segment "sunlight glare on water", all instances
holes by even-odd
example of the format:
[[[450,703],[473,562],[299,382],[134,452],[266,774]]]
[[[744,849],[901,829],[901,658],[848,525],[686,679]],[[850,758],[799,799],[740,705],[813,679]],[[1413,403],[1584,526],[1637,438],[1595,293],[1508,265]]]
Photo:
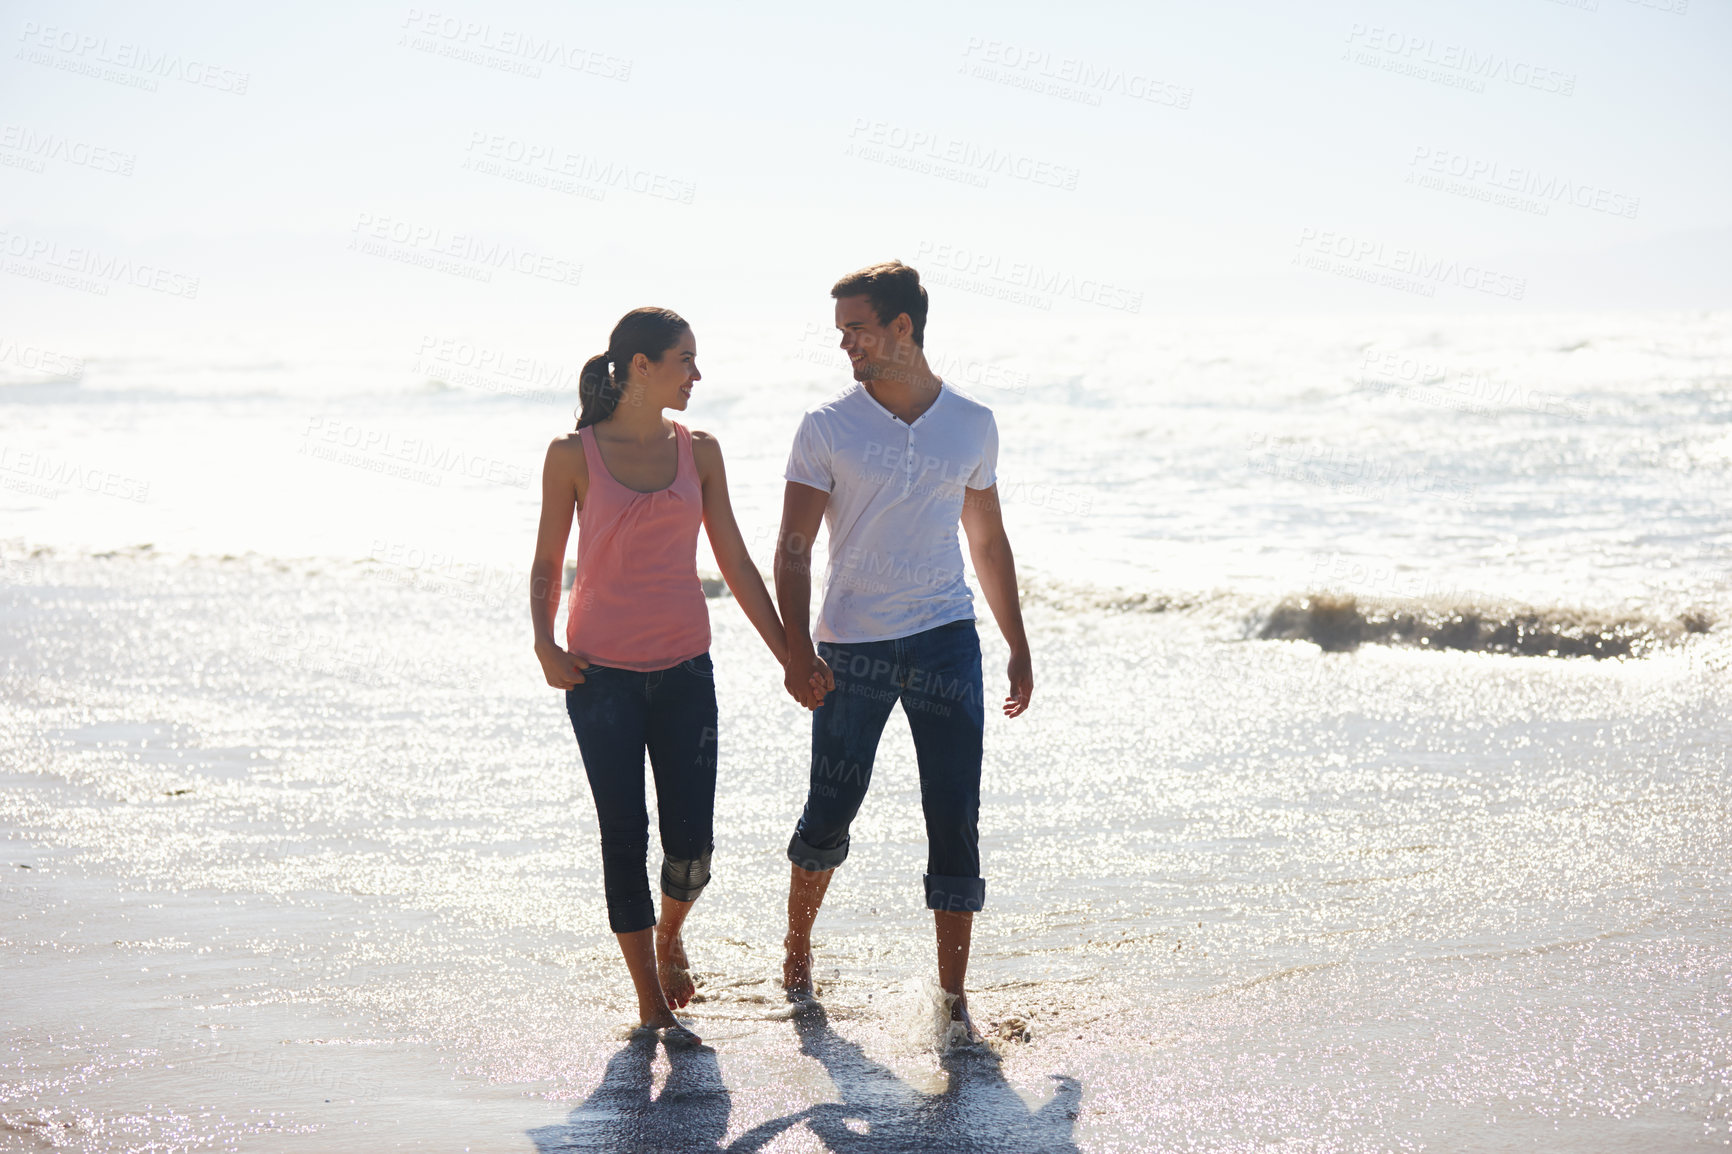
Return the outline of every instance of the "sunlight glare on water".
[[[712,600],[724,747],[714,879],[686,935],[704,995],[690,1016],[717,1049],[669,1067],[623,1040],[632,1005],[601,913],[595,821],[558,695],[533,683],[515,599],[464,603],[361,566],[36,558],[36,583],[5,586],[5,613],[16,622],[3,698],[13,1005],[1,1116],[14,1135],[53,1126],[67,1148],[102,1149],[116,1132],[290,1150],[358,1127],[600,1151],[624,1134],[773,1135],[779,1149],[820,1149],[862,1124],[891,1150],[998,1128],[1010,1149],[1196,1149],[1496,1147],[1487,1134],[1573,1149],[1672,1147],[1726,1133],[1728,971],[1725,651],[1712,633],[1645,661],[1568,661],[1244,640],[1241,621],[1207,614],[1031,610],[1044,707],[1017,722],[989,721],[983,840],[990,898],[974,941],[974,1009],[1002,1057],[937,1051],[926,979],[932,931],[917,898],[925,846],[906,724],[893,721],[854,844],[818,927],[822,1013],[789,1016],[776,983],[786,838],[803,796],[804,714],[768,685],[772,667],[729,600]],[[166,1107],[118,1118],[107,1097],[152,1084]],[[989,676],[1005,655],[987,634]]]

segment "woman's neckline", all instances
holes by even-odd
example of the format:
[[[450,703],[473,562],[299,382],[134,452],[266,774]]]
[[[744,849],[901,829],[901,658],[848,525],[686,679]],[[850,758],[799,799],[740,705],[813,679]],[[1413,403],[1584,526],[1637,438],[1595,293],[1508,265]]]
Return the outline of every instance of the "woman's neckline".
[[[628,485],[618,479],[605,458],[600,437],[593,425],[589,427],[597,458],[610,481],[629,492],[639,495],[652,495],[670,490],[678,482],[682,464],[679,443],[680,427],[677,422],[670,421],[675,433],[674,439],[676,448],[676,467],[673,477],[666,485],[650,490],[641,490]]]

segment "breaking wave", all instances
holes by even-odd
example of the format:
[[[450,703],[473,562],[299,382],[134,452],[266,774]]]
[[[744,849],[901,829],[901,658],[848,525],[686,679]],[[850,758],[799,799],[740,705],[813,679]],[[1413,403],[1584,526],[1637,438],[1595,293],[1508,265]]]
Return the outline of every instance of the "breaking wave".
[[[1348,652],[1366,644],[1532,656],[1609,658],[1640,657],[1692,633],[1708,633],[1715,623],[1706,611],[1691,611],[1670,619],[1631,614],[1606,614],[1580,609],[1448,604],[1364,602],[1352,596],[1322,593],[1284,599],[1256,623],[1255,638],[1311,641],[1327,652]]]
[[[1186,593],[1095,588],[1036,578],[1024,582],[1024,597],[1064,611],[1090,610],[1114,612],[1201,614],[1244,622],[1243,636],[1257,640],[1304,640],[1328,652],[1350,652],[1365,644],[1527,656],[1614,658],[1642,657],[1694,634],[1711,633],[1723,614],[1699,606],[1672,615],[1497,603],[1493,601],[1366,599],[1338,592],[1312,592],[1284,597],[1274,602],[1235,592]]]

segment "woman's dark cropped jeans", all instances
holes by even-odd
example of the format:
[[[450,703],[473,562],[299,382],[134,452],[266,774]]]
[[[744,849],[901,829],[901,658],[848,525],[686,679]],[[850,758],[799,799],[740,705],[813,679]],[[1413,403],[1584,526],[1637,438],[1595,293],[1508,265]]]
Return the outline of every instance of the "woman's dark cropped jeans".
[[[610,926],[614,933],[632,933],[657,924],[647,877],[648,825],[642,772],[646,748],[655,784],[663,859],[660,884],[664,895],[683,901],[694,900],[708,882],[713,838],[714,799],[717,775],[717,706],[711,657],[706,653],[670,668],[644,673],[593,664],[583,671],[586,681],[566,692],[566,702],[597,810],[602,851],[604,888]]]

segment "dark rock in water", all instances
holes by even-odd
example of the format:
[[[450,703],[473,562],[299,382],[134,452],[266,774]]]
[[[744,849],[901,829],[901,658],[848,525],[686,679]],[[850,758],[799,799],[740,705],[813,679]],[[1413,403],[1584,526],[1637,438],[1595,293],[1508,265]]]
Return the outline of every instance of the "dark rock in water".
[[[1305,598],[1284,600],[1269,614],[1258,634],[1259,639],[1287,639],[1312,641],[1326,652],[1354,651],[1366,638],[1366,622],[1354,598],[1321,594]]]

